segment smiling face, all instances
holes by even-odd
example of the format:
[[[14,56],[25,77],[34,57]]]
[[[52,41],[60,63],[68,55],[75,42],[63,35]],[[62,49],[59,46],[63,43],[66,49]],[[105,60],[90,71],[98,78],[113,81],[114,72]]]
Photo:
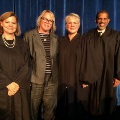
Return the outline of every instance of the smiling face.
[[[106,29],[107,25],[108,25],[110,20],[107,13],[103,12],[104,13],[99,13],[95,21],[99,30],[103,30]]]
[[[69,16],[66,21],[66,28],[70,34],[77,34],[78,30],[80,26],[79,20],[75,17],[73,16]]]
[[[54,22],[50,13],[49,12],[45,12],[47,13],[44,13],[42,17],[41,17],[39,29],[39,32],[44,33],[49,33],[50,29],[52,28],[53,22]]]
[[[15,17],[16,16],[13,16],[9,17],[1,22],[1,25],[3,29],[3,34],[14,34],[16,32],[17,26],[17,21]]]

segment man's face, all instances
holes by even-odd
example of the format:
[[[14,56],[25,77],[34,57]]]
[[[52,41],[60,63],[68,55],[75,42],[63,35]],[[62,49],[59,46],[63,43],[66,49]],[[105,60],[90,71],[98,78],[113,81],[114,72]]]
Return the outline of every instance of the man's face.
[[[106,29],[106,28],[109,23],[110,19],[108,18],[108,14],[106,13],[99,13],[98,17],[95,21],[99,30],[103,30]]]

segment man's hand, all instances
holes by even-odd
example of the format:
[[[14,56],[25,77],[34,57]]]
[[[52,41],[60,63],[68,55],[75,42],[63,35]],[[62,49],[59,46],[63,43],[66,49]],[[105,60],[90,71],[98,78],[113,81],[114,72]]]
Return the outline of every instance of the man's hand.
[[[117,87],[120,83],[120,80],[114,78],[113,87]]]
[[[82,88],[85,88],[89,86],[85,84],[82,84]]]

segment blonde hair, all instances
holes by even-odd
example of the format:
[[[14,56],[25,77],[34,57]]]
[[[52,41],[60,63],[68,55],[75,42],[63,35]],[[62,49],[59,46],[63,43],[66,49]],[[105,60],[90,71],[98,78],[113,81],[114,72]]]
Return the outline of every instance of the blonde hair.
[[[15,35],[18,36],[22,33],[21,32],[20,26],[18,22],[18,19],[14,12],[11,11],[3,13],[0,17],[0,22],[2,22],[8,18],[12,16],[14,16],[16,18],[17,24],[17,28],[15,32]],[[2,26],[1,25],[0,23],[0,34],[3,34],[4,31]]]
[[[65,18],[66,25],[69,17],[75,17],[78,21],[79,26],[80,24],[80,16],[79,15],[74,13],[71,13],[65,17]]]
[[[36,27],[40,27],[40,22],[42,17],[45,13],[49,13],[50,14],[53,21],[54,21],[51,29],[50,28],[50,32],[54,32],[56,29],[55,21],[55,17],[53,13],[49,10],[44,10],[39,16],[37,19],[36,25],[38,26]]]

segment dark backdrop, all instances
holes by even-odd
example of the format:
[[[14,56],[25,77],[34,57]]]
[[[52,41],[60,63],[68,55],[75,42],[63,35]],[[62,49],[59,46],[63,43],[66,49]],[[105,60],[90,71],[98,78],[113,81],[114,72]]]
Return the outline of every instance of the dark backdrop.
[[[22,33],[35,27],[36,25],[36,20],[39,15],[43,10],[48,9],[52,11],[55,15],[56,19],[56,23],[57,29],[56,33],[59,35],[65,35],[65,26],[64,19],[66,15],[72,12],[79,14],[81,18],[81,26],[79,31],[82,33],[83,33],[94,27],[95,27],[95,16],[97,12],[98,11],[104,9],[108,10],[111,20],[109,26],[117,30],[120,30],[120,0],[0,0],[0,14],[7,11],[14,11],[18,17],[19,18],[19,22],[21,26]]]
[[[79,14],[81,18],[81,26],[79,32],[83,33],[94,27],[95,27],[95,16],[98,11],[104,9],[108,11],[110,15],[111,20],[109,26],[116,30],[120,30],[120,0],[0,0],[0,14],[7,11],[14,11],[18,17],[21,28],[22,34],[27,31],[33,28],[35,28],[36,24],[36,20],[39,15],[43,10],[48,9],[52,11],[55,14],[56,20],[57,31],[56,32],[59,36],[64,35],[65,35],[65,26],[64,19],[66,15],[72,12]],[[120,87],[118,87],[117,90],[118,105],[120,105]]]

